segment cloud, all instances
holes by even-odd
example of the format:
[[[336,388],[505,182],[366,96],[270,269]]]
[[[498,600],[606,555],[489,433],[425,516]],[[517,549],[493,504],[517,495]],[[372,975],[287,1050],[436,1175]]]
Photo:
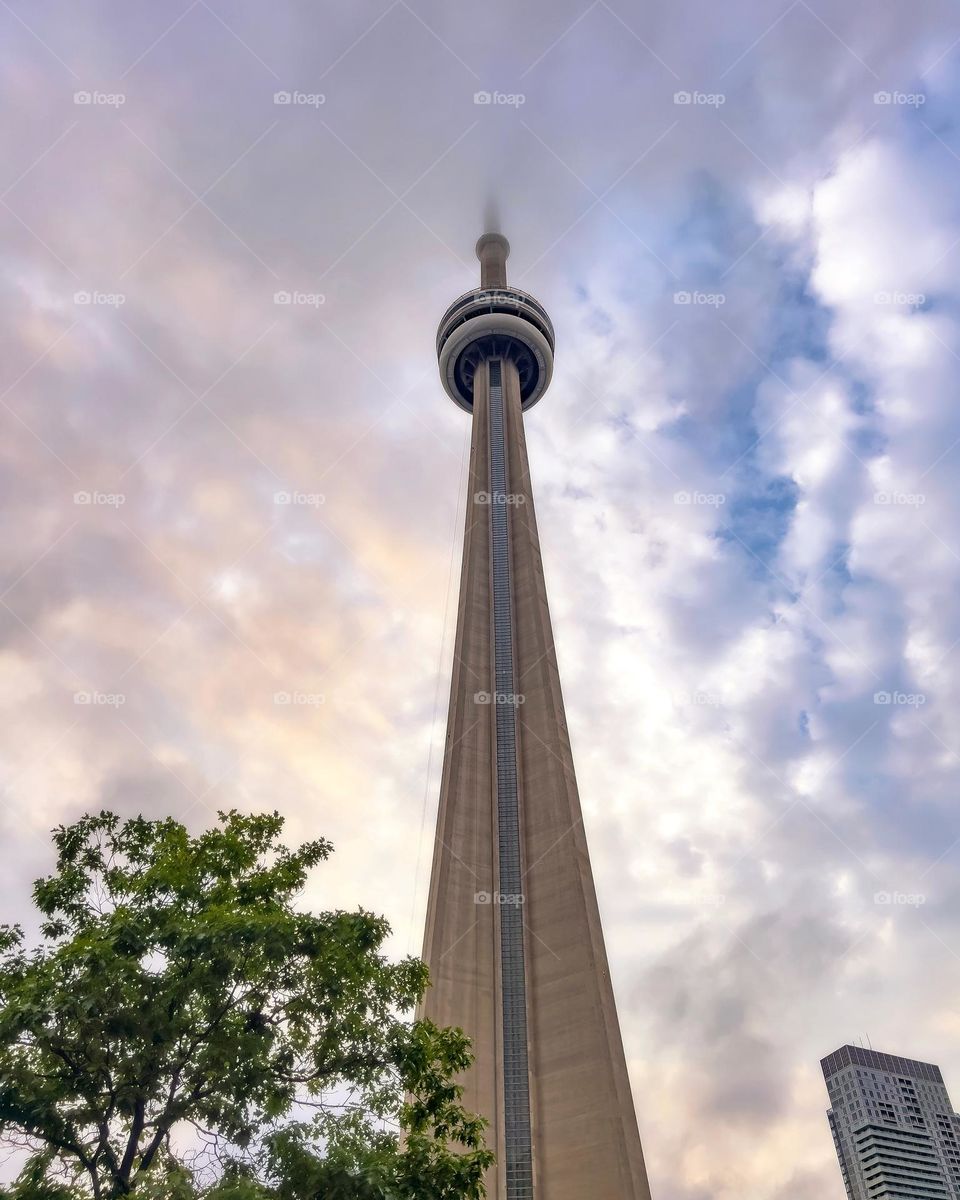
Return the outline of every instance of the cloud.
[[[953,1020],[938,999],[956,985],[957,689],[951,664],[958,649],[957,354],[956,20],[948,4],[731,4],[625,10],[612,3],[457,9],[430,3],[222,8],[213,0],[173,15],[137,2],[110,19],[63,3],[3,16],[6,185],[2,215],[2,603],[5,914],[21,916],[29,882],[47,867],[46,830],[96,805],[173,814],[201,826],[217,807],[280,807],[294,837],[331,836],[338,851],[306,899],[386,911],[398,951],[419,948],[454,619],[468,420],[442,397],[433,362],[436,319],[476,278],[472,246],[492,205],[512,244],[511,279],[545,301],[559,331],[555,384],[526,421],[547,579],[588,833],[654,1191],[659,1200],[841,1195],[816,1062],[867,1024],[876,1046],[941,1062],[960,1088]],[[74,104],[75,91],[125,96],[123,103]],[[922,907],[876,902],[892,892],[924,894]],[[876,102],[878,92],[924,95],[926,102]],[[485,89],[523,102],[474,104]]]

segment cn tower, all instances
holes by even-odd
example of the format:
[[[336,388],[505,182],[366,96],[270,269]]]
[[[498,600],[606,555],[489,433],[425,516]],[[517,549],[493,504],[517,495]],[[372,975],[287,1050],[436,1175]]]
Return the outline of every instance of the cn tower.
[[[536,298],[507,284],[508,241],[490,232],[477,242],[481,287],[453,301],[439,324],[437,347],[441,380],[449,397],[473,416],[470,472],[457,627],[437,828],[423,949],[432,980],[421,1013],[443,1025],[460,1026],[472,1040],[475,1062],[463,1079],[466,1105],[489,1119],[488,1142],[498,1159],[486,1182],[489,1200],[649,1200],[650,1195],[604,945],[555,656],[524,435],[524,413],[543,397],[553,374],[555,337],[551,320]]]

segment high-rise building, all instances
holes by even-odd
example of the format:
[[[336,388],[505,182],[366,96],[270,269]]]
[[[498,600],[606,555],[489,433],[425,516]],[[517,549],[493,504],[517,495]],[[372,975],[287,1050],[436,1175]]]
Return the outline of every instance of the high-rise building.
[[[960,1197],[960,1115],[954,1112],[938,1066],[847,1045],[821,1061],[831,1106],[827,1114],[849,1200],[955,1200]]]
[[[544,395],[553,371],[554,329],[538,300],[506,284],[507,239],[488,233],[477,243],[481,287],[454,300],[440,323],[437,344],[441,378],[448,395],[473,418],[470,474],[454,663],[424,950],[432,981],[422,1012],[441,1024],[459,1026],[471,1037],[476,1061],[464,1079],[466,1104],[489,1119],[488,1141],[498,1158],[487,1182],[489,1200],[650,1200],[648,1184],[607,962],[560,687],[525,444],[524,414]]]

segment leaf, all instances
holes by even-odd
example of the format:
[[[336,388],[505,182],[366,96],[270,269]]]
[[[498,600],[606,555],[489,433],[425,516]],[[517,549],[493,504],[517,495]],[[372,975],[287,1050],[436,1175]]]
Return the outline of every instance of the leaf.
[[[174,819],[126,819],[104,811],[54,831],[57,871],[34,887],[44,941],[28,952],[18,928],[0,927],[0,1125],[38,1149],[15,1185],[0,1200],[80,1200],[90,1195],[93,1173],[104,1197],[134,1196],[141,1200],[414,1200],[475,1200],[491,1157],[483,1147],[483,1122],[462,1109],[456,1076],[470,1064],[469,1046],[463,1033],[408,1019],[427,983],[426,967],[416,959],[392,964],[380,953],[390,926],[369,911],[304,913],[295,906],[310,872],[328,858],[333,847],[321,838],[293,849],[283,845],[281,816],[228,812],[196,838]],[[186,1122],[218,1143],[219,1176],[203,1190],[165,1135]],[[292,1119],[312,1095],[327,1105],[307,1124]]]

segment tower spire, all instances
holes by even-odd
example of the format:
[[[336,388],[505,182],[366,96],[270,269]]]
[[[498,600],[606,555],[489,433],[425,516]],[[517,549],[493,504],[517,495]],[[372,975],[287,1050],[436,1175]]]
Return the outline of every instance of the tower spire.
[[[464,1077],[465,1103],[489,1119],[488,1139],[498,1159],[487,1181],[488,1200],[646,1200],[650,1197],[607,964],[559,682],[526,451],[523,414],[542,397],[552,378],[555,340],[552,322],[536,298],[506,284],[507,240],[500,234],[484,234],[477,244],[482,287],[453,301],[439,324],[437,347],[441,379],[449,397],[473,416],[470,476],[450,706],[424,948],[432,980],[422,1011],[440,1024],[461,1026],[472,1041],[476,1061]]]
[[[476,253],[481,265],[481,289],[507,288],[506,263],[510,250],[509,243],[505,237],[498,233],[489,232],[482,235],[476,245]]]

